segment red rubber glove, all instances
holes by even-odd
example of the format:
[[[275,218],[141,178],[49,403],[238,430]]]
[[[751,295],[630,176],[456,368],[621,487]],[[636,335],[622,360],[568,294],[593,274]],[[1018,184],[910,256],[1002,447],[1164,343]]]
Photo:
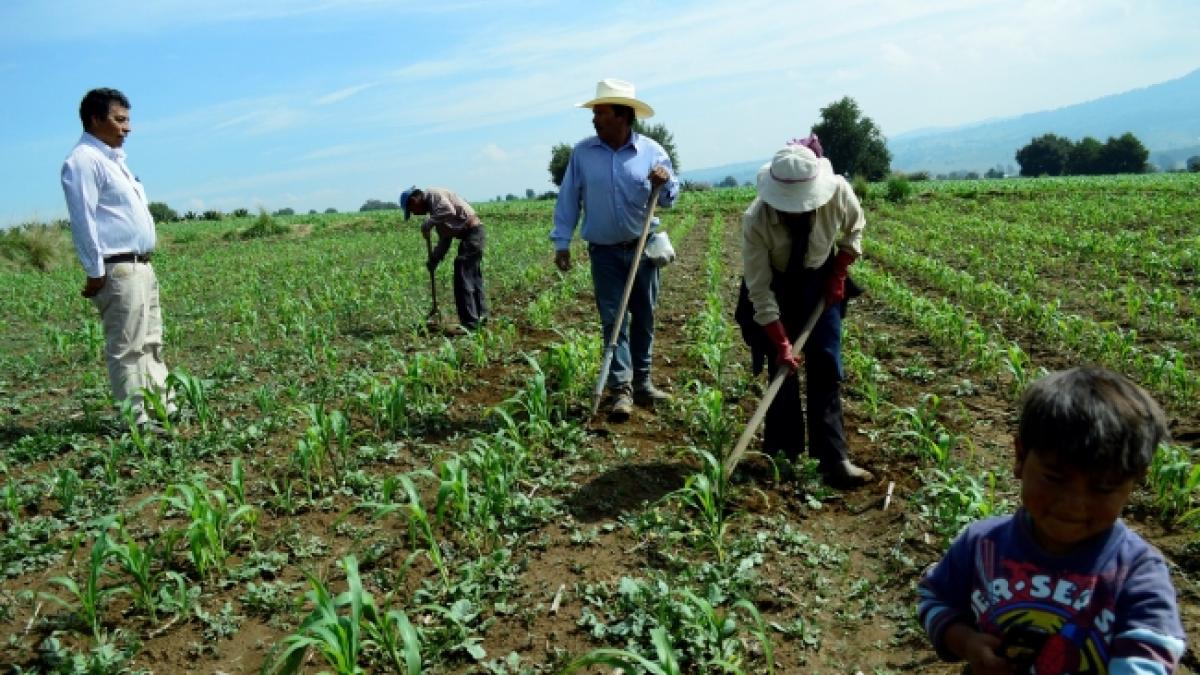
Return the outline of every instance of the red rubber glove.
[[[787,336],[785,328],[781,321],[776,320],[763,327],[773,345],[776,347],[777,365],[786,366],[793,371],[797,370],[801,362],[792,353],[792,346]]]
[[[842,302],[845,297],[845,284],[848,273],[848,267],[854,262],[855,258],[851,253],[843,251],[838,253],[827,281],[825,296],[826,307],[831,307]]]

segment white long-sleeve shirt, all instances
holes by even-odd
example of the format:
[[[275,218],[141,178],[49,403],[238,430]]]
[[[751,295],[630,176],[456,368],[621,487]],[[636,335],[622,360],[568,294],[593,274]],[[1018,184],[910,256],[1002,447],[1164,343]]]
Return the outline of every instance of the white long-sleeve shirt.
[[[118,148],[112,148],[86,131],[63,163],[61,181],[71,223],[72,236],[79,260],[88,277],[105,277],[103,258],[123,253],[147,254],[154,249],[156,239],[155,226],[142,185],[125,164],[125,152]]]

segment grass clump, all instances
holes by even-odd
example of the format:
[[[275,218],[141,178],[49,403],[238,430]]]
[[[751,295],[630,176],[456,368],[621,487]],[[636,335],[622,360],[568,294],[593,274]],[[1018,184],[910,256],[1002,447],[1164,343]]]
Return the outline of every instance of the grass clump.
[[[289,227],[275,220],[265,209],[260,207],[260,214],[253,224],[241,232],[240,237],[243,239],[251,239],[284,234],[290,231]]]
[[[45,272],[50,271],[70,261],[72,256],[72,245],[69,234],[69,227],[63,220],[52,224],[28,223],[0,232],[0,258],[10,270],[16,271],[34,269]]]

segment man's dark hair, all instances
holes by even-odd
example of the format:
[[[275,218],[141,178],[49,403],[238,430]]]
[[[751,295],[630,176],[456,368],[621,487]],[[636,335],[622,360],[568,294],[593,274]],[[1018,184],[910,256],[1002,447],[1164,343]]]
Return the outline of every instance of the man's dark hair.
[[[92,120],[97,117],[103,118],[107,116],[112,103],[116,103],[127,109],[131,107],[129,102],[125,95],[118,90],[110,88],[99,88],[88,91],[81,102],[79,112],[81,121],[85,130],[89,128]]]
[[[631,127],[634,124],[636,117],[633,107],[619,104],[610,104],[613,111],[616,116],[625,118]]]
[[[1148,468],[1158,447],[1168,436],[1166,418],[1161,408],[1147,392],[1118,373],[1100,367],[1078,367],[1052,373],[1033,383],[1022,397],[1018,439],[1027,451],[1050,456],[1092,474],[1119,474],[1125,477],[1138,476]]]

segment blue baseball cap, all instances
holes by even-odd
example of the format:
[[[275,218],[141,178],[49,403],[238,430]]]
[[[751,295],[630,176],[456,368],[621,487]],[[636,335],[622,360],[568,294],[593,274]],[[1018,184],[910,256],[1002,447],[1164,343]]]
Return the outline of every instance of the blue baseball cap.
[[[404,219],[407,221],[410,217],[409,201],[413,193],[418,189],[414,186],[404,190],[400,196],[399,203],[404,212]]]

